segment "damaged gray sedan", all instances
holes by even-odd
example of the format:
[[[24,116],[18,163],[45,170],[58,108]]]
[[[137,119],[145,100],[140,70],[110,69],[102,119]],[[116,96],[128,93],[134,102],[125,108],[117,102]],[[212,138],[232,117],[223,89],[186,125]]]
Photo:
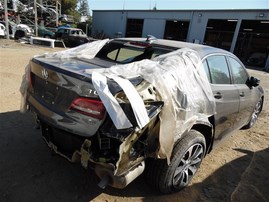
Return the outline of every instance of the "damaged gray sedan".
[[[256,121],[262,109],[264,96],[263,91],[259,84],[259,80],[249,76],[242,63],[232,53],[216,48],[189,43],[157,39],[150,36],[146,38],[127,38],[97,41],[64,51],[33,57],[26,69],[26,73],[22,83],[21,90],[23,96],[22,111],[29,110],[33,113],[36,123],[36,127],[41,129],[43,137],[50,149],[72,162],[80,162],[83,167],[92,168],[100,179],[99,187],[104,188],[108,185],[118,188],[123,188],[144,172],[149,183],[153,185],[162,193],[169,193],[176,192],[187,186],[197,171],[205,155],[210,152],[215,144],[229,134],[238,129],[252,127]]]

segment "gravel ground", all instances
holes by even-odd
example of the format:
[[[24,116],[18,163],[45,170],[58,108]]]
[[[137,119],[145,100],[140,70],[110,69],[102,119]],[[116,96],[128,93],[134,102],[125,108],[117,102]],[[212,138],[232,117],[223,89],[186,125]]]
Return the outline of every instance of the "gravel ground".
[[[0,201],[84,201],[165,201],[169,202],[176,201],[269,201],[269,133],[268,129],[269,109],[268,95],[269,91],[269,74],[261,71],[249,70],[250,74],[261,79],[261,83],[265,91],[265,105],[258,122],[252,129],[239,131],[227,138],[212,152],[205,158],[199,171],[193,180],[191,185],[179,193],[170,195],[161,195],[153,189],[140,177],[123,190],[114,189],[109,187],[104,190],[99,189],[97,185],[99,180],[92,171],[83,169],[80,165],[72,164],[58,156],[51,155],[47,147],[42,140],[39,130],[35,130],[30,113],[23,114],[19,113],[20,105],[20,96],[19,89],[24,69],[31,57],[38,54],[60,50],[22,44],[10,40],[0,39],[0,154]]]

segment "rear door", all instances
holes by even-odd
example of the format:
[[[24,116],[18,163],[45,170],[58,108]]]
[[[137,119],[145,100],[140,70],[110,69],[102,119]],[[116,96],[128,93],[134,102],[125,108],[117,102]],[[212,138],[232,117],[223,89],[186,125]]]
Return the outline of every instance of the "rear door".
[[[258,101],[259,96],[257,95],[257,91],[256,91],[252,88],[249,87],[246,83],[249,77],[249,76],[246,70],[240,62],[235,58],[233,58],[228,56],[229,65],[231,70],[233,83],[235,84],[239,92],[240,105],[237,119],[235,123],[235,128],[240,128],[248,123],[253,112],[255,105]]]
[[[234,130],[235,126],[234,123],[238,114],[239,108],[239,94],[236,85],[232,84],[232,80],[227,61],[225,55],[210,55],[205,59],[203,63],[210,81],[212,90],[214,95],[216,104],[215,125],[215,138],[217,141],[222,139],[224,137],[229,133]]]

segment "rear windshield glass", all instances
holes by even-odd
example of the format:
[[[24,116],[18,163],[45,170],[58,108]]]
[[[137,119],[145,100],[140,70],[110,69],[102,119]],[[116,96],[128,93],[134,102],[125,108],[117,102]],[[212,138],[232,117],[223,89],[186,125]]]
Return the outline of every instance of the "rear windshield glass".
[[[162,47],[152,46],[151,44],[136,42],[127,43],[113,42],[109,42],[111,43],[105,45],[99,52],[96,56],[96,57],[107,60],[122,64],[125,64],[146,59],[152,59],[160,55],[168,53],[174,50],[167,47]]]

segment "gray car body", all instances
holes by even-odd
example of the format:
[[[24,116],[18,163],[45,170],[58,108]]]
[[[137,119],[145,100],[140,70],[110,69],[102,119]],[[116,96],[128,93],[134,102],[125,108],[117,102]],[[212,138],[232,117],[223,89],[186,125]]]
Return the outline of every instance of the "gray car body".
[[[107,68],[117,63],[100,57],[101,49],[94,59],[88,60],[74,59],[66,60],[64,65],[70,67],[70,72],[64,68],[60,68],[61,65],[59,59],[52,58],[38,57],[32,59],[30,68],[32,83],[28,90],[27,97],[27,103],[37,119],[38,127],[41,122],[43,136],[49,147],[71,161],[80,161],[84,167],[88,167],[93,166],[97,175],[102,179],[108,174],[112,180],[108,183],[112,186],[120,188],[124,187],[129,183],[126,176],[135,168],[141,167],[141,162],[150,157],[158,158],[156,157],[159,146],[154,139],[154,134],[158,129],[158,114],[161,110],[162,102],[156,102],[148,103],[148,114],[151,118],[151,122],[146,130],[136,131],[134,129],[122,130],[117,130],[113,125],[109,117],[105,116],[102,120],[90,119],[86,116],[70,109],[70,106],[74,99],[81,97],[99,99],[91,81],[91,77],[86,77],[79,73],[83,70],[93,68]],[[234,59],[242,66],[243,71],[247,71],[238,58],[231,53],[224,50],[202,45],[166,40],[152,40],[133,38],[127,39],[115,39],[107,43],[113,43],[124,44],[131,41],[148,44],[171,51],[182,48],[189,48],[196,51],[203,62],[212,56],[223,56],[228,64],[229,70],[229,74],[231,75],[230,84],[211,84],[211,88],[215,97],[216,107],[216,114],[209,118],[210,124],[201,122],[196,124],[191,127],[200,132],[205,136],[208,153],[216,143],[227,135],[247,125],[251,118],[257,102],[264,97],[262,87],[258,86],[249,85],[247,80],[245,84],[235,84],[233,81],[232,71],[230,69],[229,57]],[[116,147],[106,152],[96,147],[102,146],[102,138],[94,139],[98,136],[104,136],[111,140],[109,147]],[[116,95],[123,90],[113,82],[108,82],[112,94]],[[127,156],[119,151],[119,146],[122,142],[127,145],[127,151],[137,151]],[[121,105],[131,121],[133,115],[130,111],[128,105]],[[139,86],[143,83],[141,78],[136,78],[130,81],[135,86]],[[64,152],[68,150],[73,152],[69,156]],[[44,79],[44,70],[46,70],[48,77]],[[130,141],[130,146],[126,144]],[[137,143],[135,142],[143,142],[143,144]],[[78,160],[77,156],[82,157]]]

